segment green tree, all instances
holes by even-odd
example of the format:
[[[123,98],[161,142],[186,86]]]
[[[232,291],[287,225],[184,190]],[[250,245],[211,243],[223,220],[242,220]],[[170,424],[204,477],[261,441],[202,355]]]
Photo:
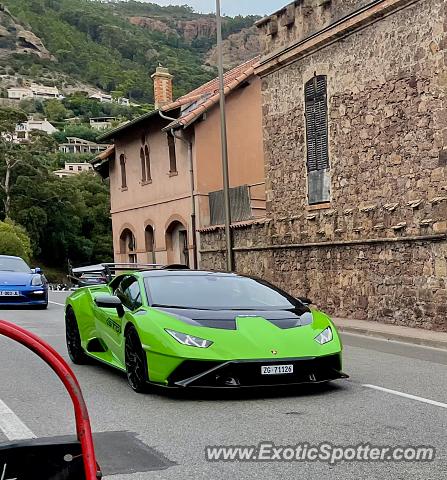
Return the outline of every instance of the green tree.
[[[40,260],[47,265],[59,266],[65,264],[68,257],[73,264],[94,263],[113,259],[109,195],[109,185],[93,172],[87,172],[71,177],[60,179],[44,166],[50,163],[48,159],[42,157],[33,167],[26,165],[20,167],[20,177],[17,183],[11,214],[16,221],[25,226],[30,235],[34,251]]]
[[[20,241],[19,237],[12,232],[8,231],[5,232],[1,232],[0,243],[0,255],[11,255],[20,257],[25,258],[25,251],[23,246]]]
[[[61,101],[56,99],[49,99],[44,104],[44,112],[46,117],[51,121],[61,121],[65,119],[70,117],[71,112],[67,109],[65,107]]]
[[[75,124],[71,125],[66,125],[63,131],[59,131],[52,134],[53,138],[59,143],[63,143],[67,142],[67,137],[75,137],[90,141],[95,142],[99,132],[93,129],[87,124]]]
[[[16,224],[10,220],[3,222],[0,221],[0,254],[7,255],[12,255],[22,257],[25,261],[29,262],[32,254],[31,243],[30,239],[24,228]]]
[[[39,154],[48,153],[56,148],[55,140],[43,132],[36,131],[31,133],[28,141],[21,143],[17,143],[14,139],[16,125],[25,122],[27,118],[26,114],[20,110],[8,107],[0,107],[0,188],[3,192],[4,217],[10,217],[11,200],[14,187],[14,183],[17,177],[13,174],[20,164],[25,163],[32,163],[33,158]]]
[[[16,125],[27,121],[27,116],[23,111],[7,107],[0,108],[0,167],[2,170],[2,176],[0,182],[0,187],[4,193],[4,215],[8,217],[11,204],[12,175],[13,171],[23,159],[22,152],[22,146],[14,142],[14,137]]]

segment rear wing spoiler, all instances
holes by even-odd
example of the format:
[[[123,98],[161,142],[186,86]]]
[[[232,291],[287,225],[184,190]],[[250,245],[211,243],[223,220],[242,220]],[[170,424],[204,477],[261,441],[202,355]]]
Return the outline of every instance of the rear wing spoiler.
[[[73,268],[69,263],[69,268],[68,279],[74,284],[80,286],[87,286],[105,284],[109,283],[118,273],[125,272],[132,272],[153,270],[174,269],[189,269],[186,265],[175,264],[175,265],[150,264],[140,263],[132,263],[104,263],[93,265]]]

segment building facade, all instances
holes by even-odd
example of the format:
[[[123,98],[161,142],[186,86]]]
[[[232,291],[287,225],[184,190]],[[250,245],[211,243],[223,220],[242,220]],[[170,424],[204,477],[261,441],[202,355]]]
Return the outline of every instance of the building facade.
[[[113,103],[113,102],[123,106],[131,106],[131,103],[129,99],[124,97],[113,98],[113,96],[109,94],[107,94],[100,92],[96,92],[92,94],[88,97],[91,99],[97,100],[102,103]]]
[[[373,320],[447,331],[447,55],[447,8],[444,0],[414,1],[410,0],[348,1],[311,1],[296,1],[258,23],[264,38],[264,54],[256,71],[262,82],[263,121],[267,192],[267,215],[264,223],[234,230],[236,270],[265,276],[294,294],[307,296],[335,316]],[[223,232],[216,229],[201,235],[203,265],[212,268],[224,267]]]
[[[44,132],[50,135],[53,133],[57,132],[57,128],[54,127],[47,119],[41,120],[36,120],[31,117],[26,122],[16,125],[15,134],[13,138],[14,142],[20,143],[28,141],[33,131],[39,131]]]
[[[111,204],[115,261],[169,264],[185,264],[195,268],[199,262],[200,239],[197,230],[222,221],[223,213],[220,126],[218,107],[218,82],[214,80],[173,102],[171,85],[165,85],[173,79],[162,66],[153,77],[158,109],[103,135],[100,139],[114,142],[114,149],[100,154],[95,163],[95,168],[104,176],[110,176]],[[256,59],[226,73],[227,111],[232,195],[236,200],[234,213],[242,220],[249,221],[265,214],[264,164],[262,142],[260,80],[253,75]]]
[[[67,177],[75,175],[88,171],[92,171],[93,167],[90,163],[84,162],[66,162],[64,168],[53,172],[57,177],[62,178]]]
[[[109,144],[100,144],[83,139],[75,137],[67,137],[67,142],[59,144],[59,151],[66,153],[77,154],[96,154],[100,152],[104,151],[108,148]]]
[[[102,130],[107,130],[111,128],[116,121],[117,123],[117,118],[115,117],[93,117],[89,119],[90,126],[92,129],[101,131]]]
[[[44,100],[49,99],[60,99],[64,98],[60,92],[57,87],[40,85],[33,83],[27,87],[12,87],[7,90],[7,95],[9,99],[19,100],[28,99]]]
[[[7,90],[7,97],[8,99],[20,101],[24,99],[33,98],[33,93],[31,89],[30,88],[22,87],[13,87],[8,89]]]

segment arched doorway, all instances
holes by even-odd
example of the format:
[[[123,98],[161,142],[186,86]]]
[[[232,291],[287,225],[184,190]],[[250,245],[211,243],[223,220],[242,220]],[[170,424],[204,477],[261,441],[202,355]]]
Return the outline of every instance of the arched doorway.
[[[120,236],[120,253],[123,262],[137,263],[136,245],[136,241],[133,232],[129,228],[125,228],[122,232]]]
[[[180,221],[173,221],[166,230],[166,243],[168,263],[173,264],[180,264],[189,266],[189,249],[187,229]]]
[[[145,227],[145,245],[147,256],[147,262],[155,264],[156,262],[155,245],[154,234],[154,230],[153,228],[150,224]]]

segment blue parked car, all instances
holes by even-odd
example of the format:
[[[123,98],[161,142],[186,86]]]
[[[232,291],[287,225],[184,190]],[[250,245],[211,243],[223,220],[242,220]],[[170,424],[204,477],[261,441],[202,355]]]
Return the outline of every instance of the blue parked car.
[[[19,305],[28,306],[33,306],[44,309],[48,307],[48,283],[40,268],[31,269],[22,258],[13,256],[0,255],[0,306],[15,306]]]

